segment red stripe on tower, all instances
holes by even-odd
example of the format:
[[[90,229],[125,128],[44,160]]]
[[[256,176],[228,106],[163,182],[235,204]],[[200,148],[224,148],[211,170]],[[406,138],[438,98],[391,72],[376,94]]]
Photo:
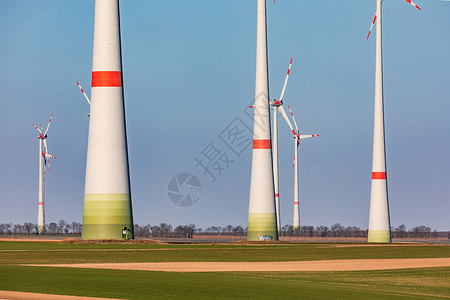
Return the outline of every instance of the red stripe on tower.
[[[122,72],[118,71],[93,71],[92,74],[92,87],[122,87]]]
[[[43,205],[43,202],[40,202],[37,204],[42,205]]]
[[[294,205],[298,205],[300,203],[298,202],[294,202]]]
[[[386,180],[387,176],[386,178],[386,172],[372,172],[372,179],[382,180]]]
[[[275,193],[275,197],[279,197],[279,193]]]
[[[269,139],[266,139],[262,140],[253,140],[253,149],[271,149],[271,140]]]

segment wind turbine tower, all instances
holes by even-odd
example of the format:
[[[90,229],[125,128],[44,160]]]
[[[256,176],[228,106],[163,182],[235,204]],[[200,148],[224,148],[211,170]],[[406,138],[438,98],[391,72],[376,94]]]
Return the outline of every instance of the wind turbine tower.
[[[318,137],[320,135],[301,135],[299,130],[293,113],[289,104],[288,107],[296,129],[296,131],[293,130],[294,134],[293,139],[294,137],[294,165],[293,163],[294,171],[294,205],[293,224],[293,228],[296,229],[300,228],[299,205],[299,174],[298,172],[299,168],[298,149],[301,144],[300,141],[302,139],[314,137]]]
[[[38,136],[39,142],[39,191],[38,214],[38,223],[37,234],[43,234],[45,230],[45,212],[44,208],[45,198],[45,184],[44,186],[45,178],[45,172],[47,165],[50,172],[50,163],[49,159],[54,157],[48,153],[47,138],[47,134],[52,120],[53,114],[52,112],[47,128],[44,132],[42,125],[39,129],[34,123],[33,126],[38,130],[39,134]]]
[[[275,204],[273,168],[270,124],[269,103],[268,73],[267,56],[266,15],[266,0],[257,0],[257,46],[256,61],[254,121],[252,163],[248,223],[247,240],[251,241],[264,240],[278,240],[277,223]]]
[[[382,51],[382,0],[377,0],[377,10],[367,37],[368,40],[374,24],[376,23],[376,59],[375,82],[374,130],[373,143],[372,178],[371,187],[370,206],[369,226],[368,235],[368,242],[379,243],[391,243],[390,221],[388,197],[385,149],[384,109],[383,88]],[[422,9],[410,0],[404,0],[420,10]]]
[[[82,235],[82,239],[122,239],[122,227],[127,227],[131,232],[131,236],[134,237],[127,145],[125,110],[123,90],[120,31],[119,0],[95,0],[94,40],[92,69],[91,102],[86,170]]]

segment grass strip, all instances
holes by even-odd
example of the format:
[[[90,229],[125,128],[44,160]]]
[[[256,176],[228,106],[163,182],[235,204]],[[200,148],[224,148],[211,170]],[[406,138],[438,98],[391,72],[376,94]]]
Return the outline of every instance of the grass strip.
[[[137,245],[73,245],[69,244],[51,245],[56,247],[51,249],[45,248],[41,249],[41,243],[29,243],[23,242],[14,244],[15,249],[6,249],[0,250],[0,265],[23,264],[49,264],[82,263],[167,262],[221,261],[228,262],[246,261],[250,262],[265,261],[297,261],[320,260],[363,259],[387,259],[410,258],[433,258],[450,257],[450,246],[433,246],[435,245],[407,246],[403,245],[371,247],[335,247],[320,245],[306,245],[302,244],[284,245],[256,246],[228,245],[140,245],[136,248],[130,248]],[[3,245],[3,248],[12,247],[11,245]],[[117,248],[108,248],[112,246]]]
[[[111,298],[132,299],[161,299],[169,297],[175,299],[329,299],[449,299],[450,292],[449,281],[450,268],[437,268],[379,271],[333,272],[289,272],[253,273],[249,272],[215,273],[178,273],[82,269],[60,269],[40,267],[3,266],[0,270],[0,289],[5,290]]]

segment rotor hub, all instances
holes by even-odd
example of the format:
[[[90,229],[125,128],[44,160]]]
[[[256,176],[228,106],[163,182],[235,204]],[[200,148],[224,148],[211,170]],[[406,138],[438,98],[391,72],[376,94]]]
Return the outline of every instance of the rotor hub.
[[[274,100],[271,101],[270,104],[272,106],[278,107],[282,105],[283,103],[282,99],[281,101],[279,100],[274,99]]]

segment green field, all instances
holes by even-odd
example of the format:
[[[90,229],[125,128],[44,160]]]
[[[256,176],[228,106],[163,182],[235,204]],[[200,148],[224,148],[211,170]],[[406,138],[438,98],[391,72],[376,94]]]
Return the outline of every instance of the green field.
[[[115,244],[97,245],[75,244],[56,244],[33,242],[0,242],[0,290],[20,291],[110,298],[133,299],[179,298],[188,299],[235,299],[371,299],[450,299],[450,267],[375,271],[329,272],[234,272],[186,273],[58,268],[21,266],[25,264],[38,264],[100,262],[167,262],[190,261],[282,261],[350,259],[399,258],[429,258],[450,257],[450,246],[390,245],[375,247],[337,247],[331,244],[214,245],[137,245]]]

